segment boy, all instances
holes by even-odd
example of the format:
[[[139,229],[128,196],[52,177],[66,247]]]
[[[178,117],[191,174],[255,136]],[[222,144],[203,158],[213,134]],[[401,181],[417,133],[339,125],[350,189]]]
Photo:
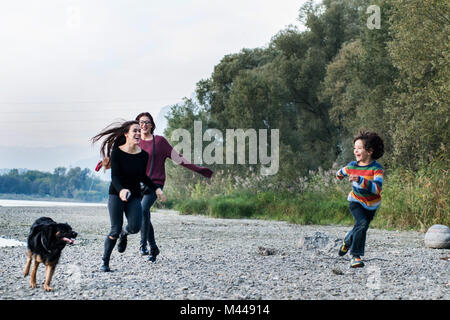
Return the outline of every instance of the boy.
[[[356,160],[351,162],[346,166],[337,172],[336,177],[340,180],[347,176],[352,183],[352,190],[348,196],[350,210],[356,222],[352,230],[348,232],[338,252],[339,256],[345,255],[349,250],[352,256],[351,263],[351,268],[363,267],[364,263],[360,260],[364,253],[367,231],[377,209],[381,203],[381,194],[383,179],[383,168],[376,160],[382,157],[384,153],[384,147],[383,140],[375,133],[362,131],[354,139],[354,153]]]

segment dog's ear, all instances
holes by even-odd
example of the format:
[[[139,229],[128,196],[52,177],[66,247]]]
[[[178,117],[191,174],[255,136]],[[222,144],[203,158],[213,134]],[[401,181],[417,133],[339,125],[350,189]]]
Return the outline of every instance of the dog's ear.
[[[40,241],[41,241],[39,233],[34,233],[28,237],[27,242],[29,248],[38,248],[40,245]]]
[[[40,224],[33,224],[31,228],[30,229],[29,235],[32,236],[40,232],[41,232],[42,228],[42,225]]]

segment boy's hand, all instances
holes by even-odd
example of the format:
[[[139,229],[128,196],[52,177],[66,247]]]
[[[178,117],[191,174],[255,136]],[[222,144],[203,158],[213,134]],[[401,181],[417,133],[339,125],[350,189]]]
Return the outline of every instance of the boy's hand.
[[[356,175],[352,175],[354,174],[350,175],[349,180],[352,182],[359,182],[360,178],[360,176]]]

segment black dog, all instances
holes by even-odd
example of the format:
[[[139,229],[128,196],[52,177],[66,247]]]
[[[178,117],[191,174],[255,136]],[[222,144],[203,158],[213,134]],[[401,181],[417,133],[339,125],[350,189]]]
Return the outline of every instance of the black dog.
[[[57,223],[50,218],[46,217],[41,217],[34,222],[30,229],[30,232],[27,241],[28,248],[26,265],[24,271],[24,276],[28,276],[31,263],[34,257],[34,265],[31,273],[30,284],[31,288],[36,288],[36,275],[39,264],[44,263],[46,267],[46,273],[44,287],[44,291],[52,291],[50,284],[55,268],[59,260],[62,251],[67,243],[72,244],[77,235],[67,223]]]

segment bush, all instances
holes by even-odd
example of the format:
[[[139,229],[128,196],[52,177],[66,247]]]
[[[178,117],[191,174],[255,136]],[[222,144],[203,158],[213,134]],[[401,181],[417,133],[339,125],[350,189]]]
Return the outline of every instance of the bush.
[[[430,164],[416,171],[405,169],[397,169],[387,175],[382,194],[382,204],[375,220],[377,226],[385,228],[398,228],[402,229],[411,228],[425,232],[432,224],[440,224],[449,225],[450,199],[450,184],[448,162],[441,159],[432,160]]]
[[[173,194],[168,187],[167,196],[174,208],[184,214],[201,214],[223,218],[254,218],[286,221],[301,224],[353,224],[354,220],[348,208],[347,196],[351,189],[351,184],[346,180],[340,182],[334,177],[338,167],[334,164],[333,169],[312,171],[305,177],[294,177],[288,182],[277,183],[275,176],[257,176],[250,169],[244,177],[236,177],[225,171],[217,172],[211,180],[199,180],[192,184],[183,184],[185,196],[171,198]],[[382,203],[371,226],[380,228],[411,229],[425,231],[433,224],[449,225],[449,198],[450,183],[447,160],[439,159],[417,171],[402,169],[388,170],[385,174],[382,195]]]

